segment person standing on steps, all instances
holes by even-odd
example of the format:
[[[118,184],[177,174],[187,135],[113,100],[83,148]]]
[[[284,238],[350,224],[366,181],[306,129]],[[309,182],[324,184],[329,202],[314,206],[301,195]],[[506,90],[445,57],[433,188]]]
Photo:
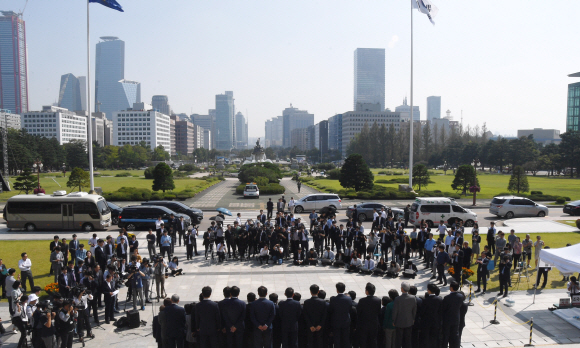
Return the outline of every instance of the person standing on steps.
[[[300,180],[298,180],[297,183],[298,193],[300,193],[301,187],[302,185]]]
[[[274,203],[273,203],[271,198],[270,197],[267,203],[267,218],[270,219],[272,218],[274,206]]]

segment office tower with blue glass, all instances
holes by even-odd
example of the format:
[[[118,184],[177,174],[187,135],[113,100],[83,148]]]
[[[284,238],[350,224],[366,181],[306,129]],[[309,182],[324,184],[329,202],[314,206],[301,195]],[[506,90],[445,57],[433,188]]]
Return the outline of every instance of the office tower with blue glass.
[[[0,22],[0,109],[8,110],[15,114],[21,114],[27,112],[29,108],[28,99],[28,73],[27,60],[26,33],[25,22],[17,13],[10,11],[0,11]]]
[[[427,97],[427,121],[431,121],[430,122],[434,119],[440,119],[441,117],[441,97],[439,96],[431,96]]]
[[[81,95],[81,87],[80,82],[81,80],[74,75],[70,73],[61,76],[61,79],[59,91],[58,107],[64,108],[73,111],[83,111],[83,107]],[[87,81],[83,79],[86,82]]]
[[[380,103],[382,112],[385,108],[385,48],[357,48],[354,52],[354,95],[353,110],[356,110],[357,103],[368,104],[373,104]]]
[[[216,150],[229,150],[233,148],[235,144],[234,123],[234,100],[232,91],[227,91],[223,94],[216,95],[215,105],[216,105],[215,113],[216,135]]]

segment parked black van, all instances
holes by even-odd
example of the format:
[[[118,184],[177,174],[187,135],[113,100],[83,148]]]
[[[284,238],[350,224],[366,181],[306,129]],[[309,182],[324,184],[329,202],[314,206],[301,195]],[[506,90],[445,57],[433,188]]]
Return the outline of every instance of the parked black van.
[[[146,230],[150,229],[155,230],[155,222],[160,215],[166,225],[171,214],[174,214],[175,218],[178,219],[183,216],[187,226],[191,225],[191,219],[186,215],[177,213],[163,206],[152,206],[132,206],[124,207],[119,217],[118,228],[125,228],[129,231],[140,230]]]
[[[151,201],[147,202],[144,202],[140,205],[147,206],[161,206],[166,207],[171,210],[177,213],[184,214],[190,217],[193,224],[198,225],[202,221],[203,217],[203,212],[199,209],[191,208],[184,204],[180,202],[172,201]]]

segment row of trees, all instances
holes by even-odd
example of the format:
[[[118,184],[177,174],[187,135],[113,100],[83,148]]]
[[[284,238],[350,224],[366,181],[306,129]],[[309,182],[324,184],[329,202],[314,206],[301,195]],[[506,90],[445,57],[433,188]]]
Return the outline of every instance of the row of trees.
[[[580,165],[580,132],[572,131],[561,134],[562,140],[560,144],[549,144],[545,146],[535,141],[532,136],[508,139],[500,137],[496,140],[486,138],[486,126],[463,130],[462,127],[453,128],[448,135],[443,128],[431,127],[427,125],[414,127],[414,136],[413,155],[415,164],[424,164],[430,166],[445,166],[449,168],[457,168],[461,165],[474,163],[477,168],[494,167],[502,171],[506,170],[510,172],[517,166],[521,166],[528,172],[536,173],[540,170],[546,170],[552,175],[563,172],[578,177]],[[359,153],[371,167],[400,166],[407,167],[409,158],[409,132],[404,129],[400,132],[396,132],[392,124],[388,129],[384,124],[379,127],[376,123],[372,125],[365,124],[361,132],[348,144],[347,154]]]

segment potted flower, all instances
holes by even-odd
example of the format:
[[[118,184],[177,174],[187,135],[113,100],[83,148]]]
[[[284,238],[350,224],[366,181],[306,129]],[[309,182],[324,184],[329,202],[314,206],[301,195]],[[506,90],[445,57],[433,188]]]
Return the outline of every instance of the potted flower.
[[[58,283],[50,283],[45,286],[44,291],[50,296],[51,300],[54,298],[55,294],[59,292],[59,288]]]

